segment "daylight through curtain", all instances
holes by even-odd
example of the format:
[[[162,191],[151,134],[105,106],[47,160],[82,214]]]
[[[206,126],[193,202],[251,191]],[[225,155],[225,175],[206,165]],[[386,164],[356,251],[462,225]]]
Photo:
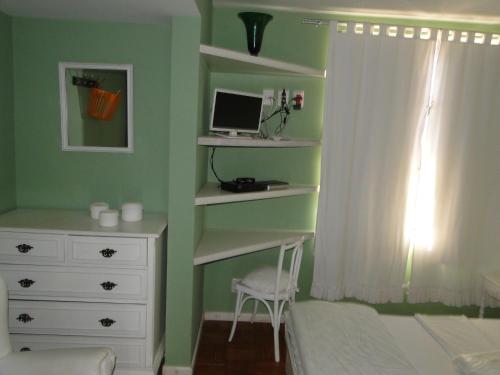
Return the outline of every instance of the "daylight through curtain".
[[[427,210],[414,225],[416,229],[431,225],[431,231],[425,235],[425,230],[420,230],[421,237],[416,236],[409,296],[410,302],[420,302],[437,301],[456,306],[479,304],[481,293],[480,273],[485,270],[500,269],[500,157],[500,46],[500,36],[477,33],[457,33],[445,30],[436,69],[434,102],[429,112],[428,128],[423,136],[422,141],[426,148],[420,173],[427,176],[427,197],[423,194]]]
[[[334,23],[331,31],[323,139],[321,189],[318,213],[313,284],[311,292],[313,296],[332,300],[351,297],[374,303],[402,301],[406,262],[409,254],[412,262],[409,302],[437,301],[456,306],[480,303],[481,271],[500,268],[500,158],[500,35],[471,32],[461,32],[378,25]]]
[[[432,30],[378,25],[332,23],[331,30],[325,108],[320,192],[315,251],[315,266],[311,293],[314,297],[335,300],[345,297],[353,297],[373,303],[399,302],[403,300],[403,283],[409,244],[404,234],[406,198],[411,180],[410,167],[416,143],[425,118],[436,32]]]

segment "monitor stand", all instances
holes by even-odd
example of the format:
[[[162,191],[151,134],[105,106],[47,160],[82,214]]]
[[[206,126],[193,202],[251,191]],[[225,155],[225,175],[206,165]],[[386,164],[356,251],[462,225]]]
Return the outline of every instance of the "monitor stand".
[[[225,138],[244,139],[249,139],[253,138],[252,136],[248,135],[241,135],[243,134],[236,132],[238,131],[230,131],[229,133],[215,132],[213,133],[216,135]]]

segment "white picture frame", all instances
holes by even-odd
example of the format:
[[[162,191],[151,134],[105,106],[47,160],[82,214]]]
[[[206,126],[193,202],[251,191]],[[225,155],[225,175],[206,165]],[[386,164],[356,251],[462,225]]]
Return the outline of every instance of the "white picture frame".
[[[67,62],[59,62],[59,80],[60,102],[61,132],[61,143],[63,151],[84,152],[130,153],[134,152],[133,102],[133,64],[107,64],[89,63]],[[127,142],[126,146],[120,147],[109,147],[86,145],[70,145],[68,126],[68,108],[67,79],[67,75],[71,69],[81,69],[111,71],[122,71],[126,72],[126,126]]]

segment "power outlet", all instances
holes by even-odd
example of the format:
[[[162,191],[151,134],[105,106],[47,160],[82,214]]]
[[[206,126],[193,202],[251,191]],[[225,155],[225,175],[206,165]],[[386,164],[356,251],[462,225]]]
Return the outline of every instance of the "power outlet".
[[[263,92],[263,105],[269,106],[273,105],[274,99],[274,89],[264,89]]]

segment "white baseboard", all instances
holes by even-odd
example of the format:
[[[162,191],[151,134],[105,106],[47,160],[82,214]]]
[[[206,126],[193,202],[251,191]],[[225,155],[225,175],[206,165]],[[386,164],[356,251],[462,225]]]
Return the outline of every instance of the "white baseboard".
[[[204,320],[225,321],[233,321],[234,317],[234,312],[218,312],[208,311],[204,313]],[[254,322],[259,322],[272,323],[269,314],[265,313],[257,313]],[[250,322],[252,313],[241,313],[238,319],[239,321]],[[282,316],[281,321],[283,324],[284,320],[284,316]]]
[[[165,375],[192,375],[194,370],[190,367],[180,367],[168,366],[164,365],[162,370],[162,374]]]
[[[192,362],[190,367],[170,366],[164,365],[162,369],[162,375],[192,375],[195,365],[202,331],[204,321],[204,317],[202,317],[199,328],[193,354]]]

